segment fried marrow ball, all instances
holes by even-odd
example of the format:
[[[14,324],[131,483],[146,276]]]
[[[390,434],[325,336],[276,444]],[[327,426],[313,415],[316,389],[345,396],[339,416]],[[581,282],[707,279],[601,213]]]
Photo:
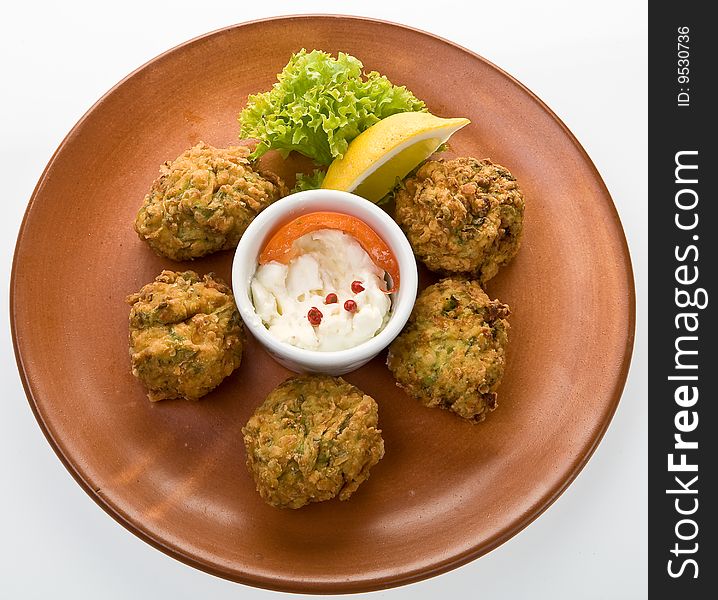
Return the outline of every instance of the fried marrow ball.
[[[197,400],[215,388],[240,365],[243,346],[243,326],[230,289],[217,277],[211,274],[201,277],[193,271],[181,272],[163,271],[154,281],[126,299],[130,306],[130,354],[133,374],[141,380],[148,389],[148,396],[151,401],[176,398]]]
[[[271,506],[297,509],[309,503],[328,500],[338,496],[342,500],[348,499],[369,476],[369,470],[384,456],[384,443],[378,425],[378,408],[375,400],[342,379],[324,375],[304,375],[289,378],[272,391],[242,429],[247,453],[247,464],[262,498]]]
[[[405,232],[417,256],[433,271],[449,274],[460,273],[469,274],[483,282],[493,277],[501,266],[508,263],[518,251],[523,223],[524,199],[515,179],[507,169],[490,161],[466,157],[450,160],[428,161],[411,177],[406,180],[396,196],[396,219]]]
[[[497,300],[490,300],[477,281],[445,279],[421,291],[407,326],[390,346],[387,363],[399,386],[424,405],[448,409],[469,420],[479,422],[498,405],[496,390],[503,376],[507,340],[509,307]]]
[[[161,166],[159,178],[154,181],[135,220],[135,230],[158,254],[177,261],[192,259],[215,252],[236,247],[240,238],[253,218],[270,204],[286,194],[286,187],[279,177],[271,173],[256,171],[248,159],[251,149],[241,146],[218,149],[201,142],[182,154],[176,159]]]

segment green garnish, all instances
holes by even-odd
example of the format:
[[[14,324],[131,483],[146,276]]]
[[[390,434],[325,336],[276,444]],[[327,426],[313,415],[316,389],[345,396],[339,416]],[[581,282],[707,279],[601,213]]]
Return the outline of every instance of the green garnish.
[[[301,191],[312,190],[321,188],[322,183],[326,174],[324,170],[316,169],[311,174],[299,173],[296,174],[296,184],[292,191],[293,193]]]
[[[319,164],[328,165],[337,157],[342,157],[350,141],[383,118],[401,112],[425,111],[425,105],[403,86],[395,86],[385,77],[374,71],[362,76],[363,64],[357,59],[341,51],[336,59],[326,52],[315,50],[308,53],[303,49],[293,56],[277,78],[277,82],[270,91],[250,96],[247,105],[239,115],[241,137],[261,140],[251,158],[257,158],[272,148],[278,150],[285,156],[293,150],[312,158]]]

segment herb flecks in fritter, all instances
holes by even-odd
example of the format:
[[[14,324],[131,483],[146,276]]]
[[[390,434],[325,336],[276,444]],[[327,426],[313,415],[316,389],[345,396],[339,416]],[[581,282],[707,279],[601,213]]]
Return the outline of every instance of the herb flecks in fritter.
[[[131,305],[130,318],[130,354],[133,374],[141,380],[148,389],[148,398],[153,401],[182,397],[191,400],[197,400],[215,388],[240,365],[243,345],[243,326],[230,289],[218,278],[211,274],[201,277],[191,270],[181,273],[163,271],[153,282],[144,286],[139,292],[128,297],[127,302]]]
[[[286,187],[279,177],[271,173],[257,171],[248,158],[251,149],[242,146],[218,149],[200,142],[173,161],[165,163],[160,169],[160,177],[154,181],[136,217],[135,228],[140,238],[146,241],[160,255],[179,261],[197,258],[211,253],[236,247],[240,238],[253,218],[271,203],[286,194]]]
[[[467,419],[478,422],[497,406],[496,390],[504,373],[505,349],[507,343],[509,307],[497,300],[490,300],[477,281],[445,279],[423,290],[419,296],[407,326],[390,347],[387,364],[401,387],[410,395],[426,406],[446,408]]]
[[[446,274],[461,273],[469,274],[485,282],[491,278],[514,257],[519,248],[523,224],[524,198],[515,179],[507,169],[490,161],[465,157],[451,160],[427,161],[412,178],[405,179],[404,186],[396,194],[396,219],[405,232],[416,254],[431,270]]]
[[[309,503],[328,500],[338,496],[342,500],[348,499],[369,476],[370,469],[384,456],[384,445],[378,425],[378,408],[375,400],[342,379],[323,375],[303,375],[288,379],[273,390],[249,420],[243,431],[247,455],[247,465],[255,481],[258,492],[265,501],[274,507],[299,508]]]

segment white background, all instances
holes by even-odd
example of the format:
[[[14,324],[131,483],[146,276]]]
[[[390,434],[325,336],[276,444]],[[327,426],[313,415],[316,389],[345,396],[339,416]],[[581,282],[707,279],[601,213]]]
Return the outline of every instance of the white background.
[[[425,29],[474,50],[512,74],[547,103],[579,138],[604,178],[618,208],[632,253],[638,297],[637,337],[631,371],[620,406],[603,441],[582,474],[548,511],[520,534],[485,557],[452,572],[418,584],[370,595],[391,600],[445,597],[503,599],[646,599],[647,545],[647,385],[646,285],[647,277],[647,4],[639,1],[563,2],[487,2],[479,1],[403,2],[384,0],[283,2],[279,0],[206,2],[175,0],[171,2],[24,2],[5,3],[0,51],[2,66],[0,169],[3,216],[0,220],[0,300],[4,321],[0,331],[0,597],[10,599],[40,598],[275,599],[285,595],[237,585],[189,568],[144,544],[105,514],[78,486],[56,458],[33,419],[17,375],[7,319],[7,292],[14,244],[21,219],[34,186],[55,148],[81,115],[116,82],[154,56],[190,38],[241,21],[296,12],[331,12],[372,16]]]

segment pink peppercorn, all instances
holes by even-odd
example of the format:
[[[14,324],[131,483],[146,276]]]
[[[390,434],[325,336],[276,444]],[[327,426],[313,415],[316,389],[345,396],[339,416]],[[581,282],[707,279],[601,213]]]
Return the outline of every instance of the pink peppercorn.
[[[321,322],[323,315],[319,309],[313,306],[308,312],[307,317],[310,323],[314,326],[318,326]]]

